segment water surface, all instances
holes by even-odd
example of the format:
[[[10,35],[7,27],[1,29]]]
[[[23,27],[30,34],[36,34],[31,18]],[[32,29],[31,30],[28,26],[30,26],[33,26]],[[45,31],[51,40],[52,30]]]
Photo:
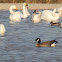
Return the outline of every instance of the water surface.
[[[0,23],[4,24],[6,28],[7,32],[6,30],[5,36],[0,36],[0,62],[62,62],[62,46],[62,38],[58,38],[58,37],[62,37],[62,28],[58,27],[54,27],[53,25],[53,27],[49,24],[47,22],[37,23],[35,24],[31,22],[31,16],[26,19],[25,20],[23,19],[22,18],[21,22],[19,22],[12,24],[9,22],[9,15],[10,15],[9,11],[0,11]],[[38,37],[40,37],[42,41],[42,42],[51,40],[55,39],[60,42],[56,45],[59,45],[59,46],[53,47],[49,48],[47,47],[43,47],[39,48],[35,47],[36,41],[35,43],[35,39]],[[32,14],[33,10],[29,12],[31,13],[32,16]],[[60,21],[62,20],[60,19],[59,19]],[[61,46],[61,47],[59,47],[60,45]],[[59,39],[56,39],[57,38]]]

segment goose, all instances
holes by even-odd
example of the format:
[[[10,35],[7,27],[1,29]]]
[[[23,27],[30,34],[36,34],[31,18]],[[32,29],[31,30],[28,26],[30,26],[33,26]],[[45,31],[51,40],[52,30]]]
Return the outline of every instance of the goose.
[[[23,13],[21,17],[24,18],[26,18],[31,15],[30,14],[28,11],[28,5],[29,4],[25,3],[23,5]]]
[[[42,11],[41,19],[46,21],[49,22],[53,21],[54,22],[58,22],[59,17],[60,19],[61,11],[57,13],[55,12],[58,10],[54,9],[53,11],[49,10],[46,10]]]
[[[3,36],[5,34],[6,30],[4,25],[2,24],[0,24],[0,36]]]
[[[41,12],[37,10],[34,10],[34,11],[31,18],[32,22],[37,23],[41,22]]]
[[[15,5],[12,5],[9,9],[10,13],[11,13],[9,17],[10,20],[14,22],[18,22],[21,21],[21,15],[22,15],[20,11],[13,11],[17,9]]]
[[[59,42],[55,40],[43,42],[41,44],[41,42],[40,38],[38,38],[34,41],[37,41],[36,47],[54,47],[56,44],[57,43]]]

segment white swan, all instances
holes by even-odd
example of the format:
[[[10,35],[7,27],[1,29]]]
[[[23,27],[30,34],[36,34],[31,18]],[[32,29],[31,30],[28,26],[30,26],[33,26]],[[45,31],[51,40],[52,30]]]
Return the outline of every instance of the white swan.
[[[28,11],[28,5],[29,4],[25,3],[23,5],[23,13],[21,17],[24,18],[26,18],[31,15],[30,14]]]
[[[42,12],[41,19],[45,20],[45,21],[49,22],[53,21],[54,22],[58,22],[59,17],[60,19],[61,12],[57,13],[55,12],[58,10],[54,9],[53,11],[49,10],[45,10]]]
[[[2,37],[5,33],[6,32],[5,27],[3,24],[0,24],[0,37],[2,34]]]
[[[17,9],[15,5],[14,5],[12,6],[11,6],[9,10],[11,14],[10,15],[9,19],[14,22],[18,22],[21,21],[21,12],[19,11],[13,11],[16,10]],[[13,9],[14,9],[15,10],[13,10]]]
[[[32,22],[37,23],[41,22],[41,12],[36,10],[35,9],[32,15],[32,19],[31,17]]]

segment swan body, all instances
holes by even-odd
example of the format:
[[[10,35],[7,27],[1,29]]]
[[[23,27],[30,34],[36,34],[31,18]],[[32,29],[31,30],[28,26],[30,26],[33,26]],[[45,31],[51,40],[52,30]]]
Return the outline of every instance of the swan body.
[[[32,15],[32,19],[31,17],[32,22],[37,23],[41,22],[41,13],[42,12],[38,11],[35,10]]]
[[[21,12],[20,11],[16,11],[16,12],[12,10],[17,8],[16,7],[15,5],[14,5],[9,8],[11,9],[9,9],[11,14],[10,15],[9,19],[14,22],[18,22],[21,21]]]
[[[6,32],[5,27],[3,24],[0,24],[0,35],[2,35],[2,37],[5,33]]]
[[[42,12],[41,19],[45,20],[45,21],[49,22],[53,21],[54,22],[58,22],[58,20],[60,17],[61,12],[57,13],[56,14],[56,9],[52,10],[54,11],[49,10],[45,10]]]
[[[24,18],[26,18],[31,15],[30,14],[28,11],[28,5],[29,4],[25,3],[23,5],[23,13],[21,17]]]

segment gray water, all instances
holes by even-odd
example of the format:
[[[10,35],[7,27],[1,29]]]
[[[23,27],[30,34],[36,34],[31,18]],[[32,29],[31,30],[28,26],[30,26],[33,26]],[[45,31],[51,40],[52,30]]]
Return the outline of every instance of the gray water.
[[[47,22],[37,23],[35,24],[31,22],[31,16],[26,19],[25,20],[23,19],[22,18],[21,22],[19,22],[11,24],[9,21],[9,15],[10,15],[9,11],[0,11],[0,23],[4,24],[6,29],[6,31],[5,36],[0,36],[0,62],[62,62],[62,38],[59,37],[62,37],[62,28],[58,27],[52,26],[48,23]],[[46,47],[39,47],[41,48],[35,47],[35,44],[38,42],[35,42],[35,39],[38,37],[40,37],[42,41],[42,42],[56,39],[58,42],[57,46],[58,45],[60,46],[52,47],[48,47],[50,48]],[[33,10],[29,12],[31,13],[32,16],[32,14]],[[61,21],[62,18],[58,19]]]

